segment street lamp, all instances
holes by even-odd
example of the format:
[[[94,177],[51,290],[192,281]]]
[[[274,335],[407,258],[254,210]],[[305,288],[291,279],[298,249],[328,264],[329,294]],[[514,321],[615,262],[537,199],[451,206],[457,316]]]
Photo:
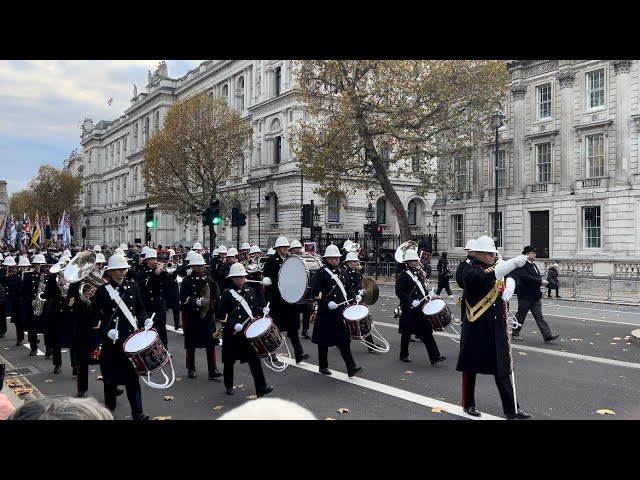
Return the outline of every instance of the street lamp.
[[[371,234],[371,227],[373,220],[375,217],[375,212],[371,202],[369,202],[368,207],[365,212],[365,217],[367,220],[368,230]],[[366,233],[365,231],[365,236],[363,237],[366,241]]]
[[[320,216],[317,205],[315,207],[314,205],[313,218],[313,225],[311,239],[312,242],[315,241],[315,236],[318,230],[320,220]],[[320,239],[318,237],[318,243],[317,247],[319,252],[319,241]]]
[[[121,243],[121,227],[118,227],[118,243]]]
[[[437,245],[438,241],[437,236],[437,228],[439,216],[440,216],[436,210],[433,214],[433,219],[435,231],[434,240],[434,249],[433,256],[438,256]]]
[[[498,182],[499,169],[498,171],[498,159],[499,137],[499,128],[504,125],[504,115],[498,111],[492,116],[492,124],[495,131],[495,154],[494,167],[495,173],[494,196],[495,205],[494,212],[494,232],[493,239],[498,247]]]

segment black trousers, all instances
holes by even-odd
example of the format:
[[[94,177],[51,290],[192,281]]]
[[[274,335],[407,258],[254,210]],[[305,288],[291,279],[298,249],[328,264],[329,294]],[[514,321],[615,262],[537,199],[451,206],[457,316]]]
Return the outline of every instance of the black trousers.
[[[28,331],[28,338],[30,345],[30,347],[32,351],[37,350],[38,340],[37,335],[38,335],[36,330],[37,329],[33,328],[32,329]]]
[[[248,362],[249,366],[256,390],[256,392],[264,391],[267,387],[266,381],[262,367],[261,360],[256,357],[252,357]],[[234,367],[235,361],[224,362],[224,370],[223,372],[225,388],[229,389],[233,388],[234,384],[233,380],[234,376]]]
[[[523,325],[528,312],[530,311],[533,315],[541,334],[544,340],[552,336],[551,330],[548,324],[543,317],[541,300],[531,301],[518,297],[518,309],[516,315],[518,322]],[[513,331],[516,333],[520,333],[522,326]]]
[[[168,342],[166,324],[166,310],[159,310],[156,314],[153,320],[153,328],[156,329],[161,340],[165,347],[168,348]]]
[[[296,360],[300,358],[304,353],[304,350],[300,341],[299,333],[297,329],[293,330],[289,329],[287,336],[291,341],[295,354]]]
[[[52,352],[53,350],[53,365],[57,367],[62,365],[61,351],[61,347],[53,347]],[[70,361],[72,368],[75,368],[77,364],[77,350],[74,348],[69,348]]]
[[[449,285],[449,279],[446,279],[444,276],[440,275],[438,277],[438,286],[436,292],[437,295],[440,295],[441,289],[445,289],[448,295],[452,295],[452,293],[451,289]]]
[[[7,321],[5,316],[4,315],[0,315],[0,336],[2,336],[2,337],[6,334],[7,330]]]
[[[16,336],[17,341],[21,342],[24,341],[24,330],[16,323],[15,322]]]
[[[349,342],[344,344],[336,345],[339,349],[348,371],[350,371],[356,368],[356,364],[351,351]],[[328,358],[328,353],[329,347],[318,345],[319,361],[319,369],[326,369],[329,367]]]
[[[418,337],[425,345],[430,361],[433,362],[440,356],[440,353],[432,333],[433,332],[429,331],[421,337]],[[401,337],[401,346],[400,357],[405,358],[409,356],[409,342],[410,344],[411,333],[404,333]]]
[[[498,376],[494,376],[496,385],[498,389],[502,404],[504,414],[515,414],[516,412],[513,388],[510,375],[502,376]],[[462,396],[462,404],[463,408],[476,407],[475,398],[475,393],[476,373],[463,371]]]
[[[205,348],[207,360],[207,365],[209,374],[212,374],[217,368],[217,361],[215,351],[215,347],[211,346]],[[188,371],[196,371],[195,358],[195,348],[186,349],[186,367]]]
[[[559,288],[553,289],[549,288],[548,291],[548,297],[551,297],[551,291],[554,290],[555,290],[556,294],[556,297],[559,297]]]
[[[89,359],[89,355],[87,355],[86,358],[78,358],[76,365],[77,369],[77,373],[76,382],[77,392],[83,391],[87,392],[88,388]]]
[[[124,384],[131,409],[131,413],[133,418],[142,414],[143,413],[140,383],[138,377],[136,379]],[[116,407],[116,393],[117,385],[110,383],[104,383],[104,389],[105,403],[108,408],[114,411]]]
[[[302,329],[305,333],[309,330],[311,313],[313,312],[313,305],[314,304],[311,303],[307,304],[301,304],[300,311],[301,309],[302,315]]]
[[[181,327],[180,316],[180,309],[181,308],[177,307],[173,309],[172,309],[174,321],[174,325],[175,329],[177,329]]]

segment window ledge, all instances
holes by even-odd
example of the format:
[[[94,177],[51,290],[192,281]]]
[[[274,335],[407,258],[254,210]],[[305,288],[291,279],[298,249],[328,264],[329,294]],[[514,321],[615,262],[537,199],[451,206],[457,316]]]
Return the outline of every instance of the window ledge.
[[[343,223],[335,222],[326,222],[326,228],[329,229],[342,229],[344,225]]]

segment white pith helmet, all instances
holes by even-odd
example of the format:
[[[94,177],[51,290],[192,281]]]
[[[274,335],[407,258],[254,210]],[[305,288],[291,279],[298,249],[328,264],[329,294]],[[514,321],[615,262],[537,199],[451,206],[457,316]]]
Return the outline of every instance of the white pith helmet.
[[[487,235],[483,235],[477,239],[474,251],[481,252],[498,253],[497,249],[495,248],[495,244],[492,238],[488,237]]]
[[[194,252],[193,259],[189,261],[189,266],[202,266],[206,265],[203,256],[199,254]]]
[[[346,257],[343,263],[345,262],[352,261],[359,261],[358,255],[354,252],[349,252],[346,256]]]
[[[407,249],[404,255],[404,261],[416,260],[420,260],[416,250],[411,249]]]
[[[476,243],[477,245],[477,240],[472,238],[472,239],[469,240],[465,246],[464,249],[468,251],[475,251]]]
[[[226,258],[227,257],[233,257],[238,255],[238,252],[236,248],[232,247],[227,250]]]
[[[301,243],[297,240],[293,240],[290,245],[290,248],[301,248],[303,247]]]
[[[113,255],[109,258],[108,265],[106,271],[118,269],[128,269],[129,265],[127,259],[122,255]]]
[[[153,258],[157,258],[157,250],[155,249],[149,248],[146,253],[144,258],[147,259]]]
[[[32,262],[34,264],[45,264],[47,263],[45,259],[43,254],[37,254],[33,257]]]
[[[21,256],[19,260],[18,267],[26,267],[31,266],[31,264],[28,258],[24,255],[22,256]]]
[[[290,246],[289,242],[286,237],[282,236],[278,237],[275,243],[275,248],[282,247],[288,247]]]
[[[200,242],[195,242],[192,248],[192,250],[203,250],[203,248]]]
[[[240,246],[240,250],[250,250],[251,247],[249,243],[247,242],[243,242]]]
[[[253,245],[252,247],[251,245],[250,252],[248,253],[252,254],[256,253],[260,253],[262,252],[259,246],[257,245]]]
[[[93,247],[93,251],[96,253],[100,253],[102,250],[101,246],[100,245],[96,245]]]
[[[336,257],[340,258],[341,256],[340,252],[337,246],[332,244],[328,246],[327,247],[323,258],[329,258]]]
[[[233,264],[230,269],[229,273],[226,278],[233,277],[244,276],[248,275],[245,268],[243,264],[238,262],[238,263]]]
[[[218,254],[225,254],[226,256],[227,251],[227,247],[223,245],[222,245],[218,247]]]
[[[97,253],[96,256],[96,263],[106,263],[106,260],[104,254],[100,253]]]

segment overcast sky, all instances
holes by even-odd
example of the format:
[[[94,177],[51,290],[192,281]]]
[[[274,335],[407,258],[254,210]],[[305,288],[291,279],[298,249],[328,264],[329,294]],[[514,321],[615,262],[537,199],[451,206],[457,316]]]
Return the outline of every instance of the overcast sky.
[[[50,164],[60,168],[73,150],[79,147],[82,119],[91,118],[96,123],[101,120],[112,120],[121,116],[129,106],[135,83],[139,93],[145,91],[148,70],[154,71],[160,60],[142,60],[90,61],[68,60],[59,61],[47,60],[0,60],[0,179],[7,180],[9,194],[25,188],[28,182],[36,174],[40,164]],[[170,78],[178,78],[200,64],[203,60],[166,60]],[[112,105],[108,105],[109,98],[113,98]]]

